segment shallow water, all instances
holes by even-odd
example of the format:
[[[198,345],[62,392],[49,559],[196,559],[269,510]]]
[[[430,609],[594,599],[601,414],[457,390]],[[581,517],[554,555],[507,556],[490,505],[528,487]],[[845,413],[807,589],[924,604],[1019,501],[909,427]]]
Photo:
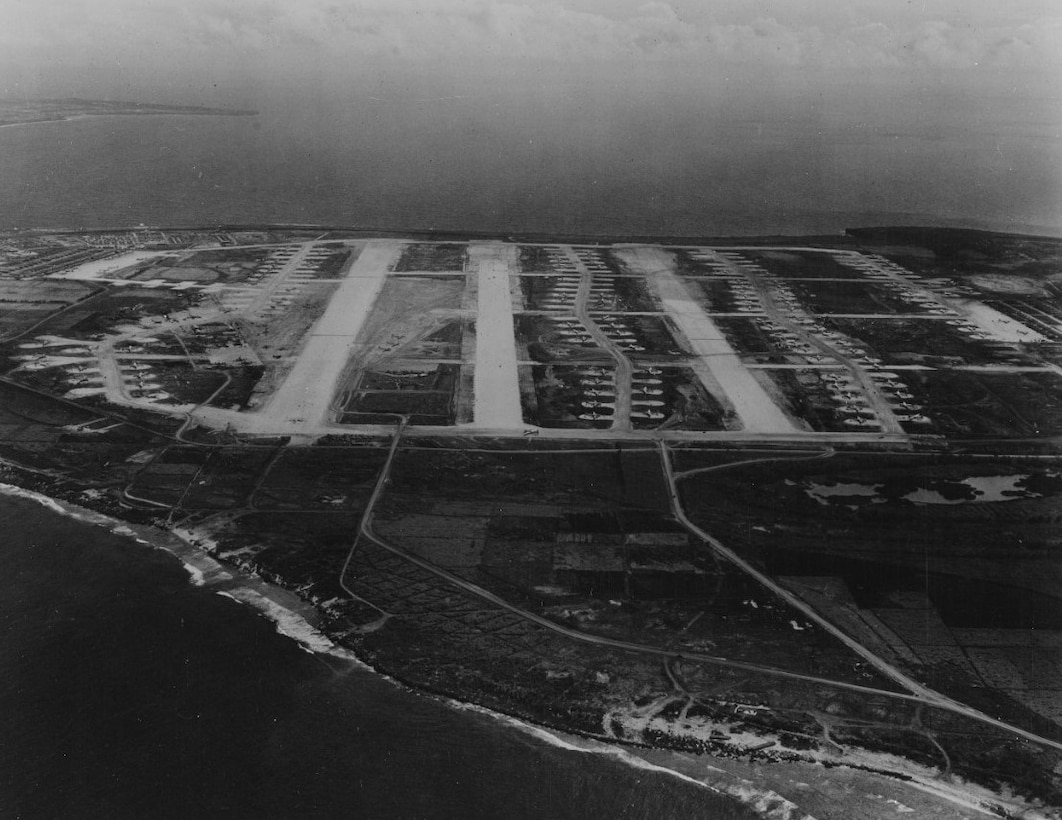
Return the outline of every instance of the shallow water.
[[[916,488],[901,496],[885,494],[886,484],[874,484],[838,482],[826,485],[810,481],[804,489],[807,495],[822,504],[843,504],[845,499],[867,498],[871,504],[887,503],[898,498],[918,505],[954,505],[958,504],[1003,502],[1042,497],[1039,493],[1024,485],[1031,478],[1030,474],[1007,474],[1009,475],[970,476],[960,480],[935,479],[926,486]],[[946,487],[950,494],[940,491]]]

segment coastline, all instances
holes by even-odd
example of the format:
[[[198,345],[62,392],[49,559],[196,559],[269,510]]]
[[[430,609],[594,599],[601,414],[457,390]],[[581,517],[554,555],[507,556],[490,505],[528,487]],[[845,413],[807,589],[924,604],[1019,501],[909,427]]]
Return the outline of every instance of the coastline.
[[[44,481],[55,481],[56,476],[26,468],[0,458],[0,494],[34,501],[58,514],[129,537],[141,545],[169,553],[182,564],[190,583],[249,607],[273,623],[277,633],[296,642],[305,652],[333,657],[367,671],[404,690],[432,698],[458,710],[477,713],[560,749],[612,757],[630,766],[666,774],[697,785],[718,797],[733,800],[766,820],[817,820],[770,786],[805,785],[809,772],[825,779],[827,769],[844,768],[846,780],[864,781],[873,789],[862,796],[868,798],[892,790],[895,805],[910,808],[896,796],[910,800],[912,790],[924,793],[936,807],[943,801],[950,809],[972,811],[981,816],[1019,816],[1033,820],[1055,816],[1005,794],[994,794],[972,784],[936,779],[929,770],[919,773],[915,764],[898,758],[892,768],[878,768],[890,761],[866,759],[843,763],[804,759],[778,760],[770,762],[694,755],[670,749],[615,742],[590,734],[552,727],[403,681],[400,676],[378,668],[359,657],[356,652],[336,644],[323,630],[320,610],[293,591],[239,567],[223,563],[209,553],[214,542],[192,529],[162,529],[155,525],[131,522],[62,498],[12,483],[20,474],[38,476]]]
[[[92,112],[80,113],[5,123],[0,123],[0,128],[4,128],[66,122],[87,119],[115,117],[174,116],[230,116],[234,117],[257,116],[259,112],[255,111],[184,111],[176,110],[172,111],[161,110],[157,111],[134,111]]]
[[[205,550],[203,540],[187,529],[161,530],[151,525],[134,524],[78,504],[10,483],[11,476],[3,473],[25,469],[0,458],[0,495],[32,501],[56,513],[88,525],[101,527],[151,549],[167,552],[180,562],[193,586],[207,589],[253,610],[273,623],[278,634],[294,641],[306,652],[334,657],[367,672],[405,691],[436,700],[455,710],[476,713],[557,748],[574,752],[612,757],[631,767],[666,775],[692,784],[720,797],[735,800],[768,820],[817,820],[769,789],[752,795],[739,782],[727,783],[725,777],[714,783],[639,757],[633,749],[575,733],[568,733],[538,725],[511,715],[410,685],[368,664],[351,651],[336,644],[313,623],[320,618],[315,608],[292,592],[239,568],[221,564]],[[711,768],[725,776],[724,770]]]
[[[870,231],[915,230],[961,232],[1017,237],[1022,239],[1056,241],[1062,237],[1062,229],[1040,225],[1008,226],[996,223],[990,227],[971,220],[951,220],[941,218],[929,221],[896,215],[896,219],[869,224],[853,215],[839,216],[833,233],[818,232],[725,234],[639,234],[488,231],[445,229],[432,227],[402,228],[320,223],[253,222],[239,223],[221,222],[214,224],[103,226],[73,228],[40,226],[24,228],[0,228],[0,235],[54,234],[59,235],[95,235],[141,231],[145,229],[167,232],[190,233],[291,231],[295,232],[343,234],[344,239],[381,238],[444,242],[497,241],[538,244],[616,245],[641,244],[684,246],[778,245],[784,243],[817,244],[834,248],[860,245],[859,233]],[[247,116],[258,112],[248,112],[229,116]],[[860,223],[849,227],[839,227],[852,222]],[[83,115],[99,117],[112,115]],[[34,123],[11,123],[17,125]]]

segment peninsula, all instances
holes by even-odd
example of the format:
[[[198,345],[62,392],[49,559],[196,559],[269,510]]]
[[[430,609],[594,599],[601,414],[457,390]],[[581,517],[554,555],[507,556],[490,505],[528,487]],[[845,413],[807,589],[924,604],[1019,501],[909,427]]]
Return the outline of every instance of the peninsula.
[[[0,99],[0,127],[33,123],[61,121],[93,116],[193,115],[200,116],[256,116],[256,111],[192,106],[164,105],[134,102],[105,100],[90,100],[74,98],[59,99],[40,99],[24,100]]]

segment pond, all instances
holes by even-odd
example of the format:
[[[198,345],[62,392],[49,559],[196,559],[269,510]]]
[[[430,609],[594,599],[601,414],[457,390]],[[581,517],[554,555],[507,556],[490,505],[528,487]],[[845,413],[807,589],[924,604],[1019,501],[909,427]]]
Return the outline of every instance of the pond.
[[[996,475],[969,476],[960,480],[942,477],[909,476],[891,477],[880,483],[833,481],[805,481],[798,484],[808,496],[823,505],[856,506],[904,501],[920,505],[950,505],[972,503],[1002,502],[1042,497],[1062,491],[1062,473],[1045,471],[1036,473],[1019,473]],[[787,485],[796,486],[797,482],[787,480]]]

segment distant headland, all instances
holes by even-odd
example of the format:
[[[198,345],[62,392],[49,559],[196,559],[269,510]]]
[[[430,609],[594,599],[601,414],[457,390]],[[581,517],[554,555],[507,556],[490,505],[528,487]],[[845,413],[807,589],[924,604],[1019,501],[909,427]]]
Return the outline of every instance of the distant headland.
[[[77,98],[51,99],[0,100],[0,127],[67,120],[92,116],[165,115],[256,116],[258,111],[198,106],[186,106],[107,100],[89,100]]]

